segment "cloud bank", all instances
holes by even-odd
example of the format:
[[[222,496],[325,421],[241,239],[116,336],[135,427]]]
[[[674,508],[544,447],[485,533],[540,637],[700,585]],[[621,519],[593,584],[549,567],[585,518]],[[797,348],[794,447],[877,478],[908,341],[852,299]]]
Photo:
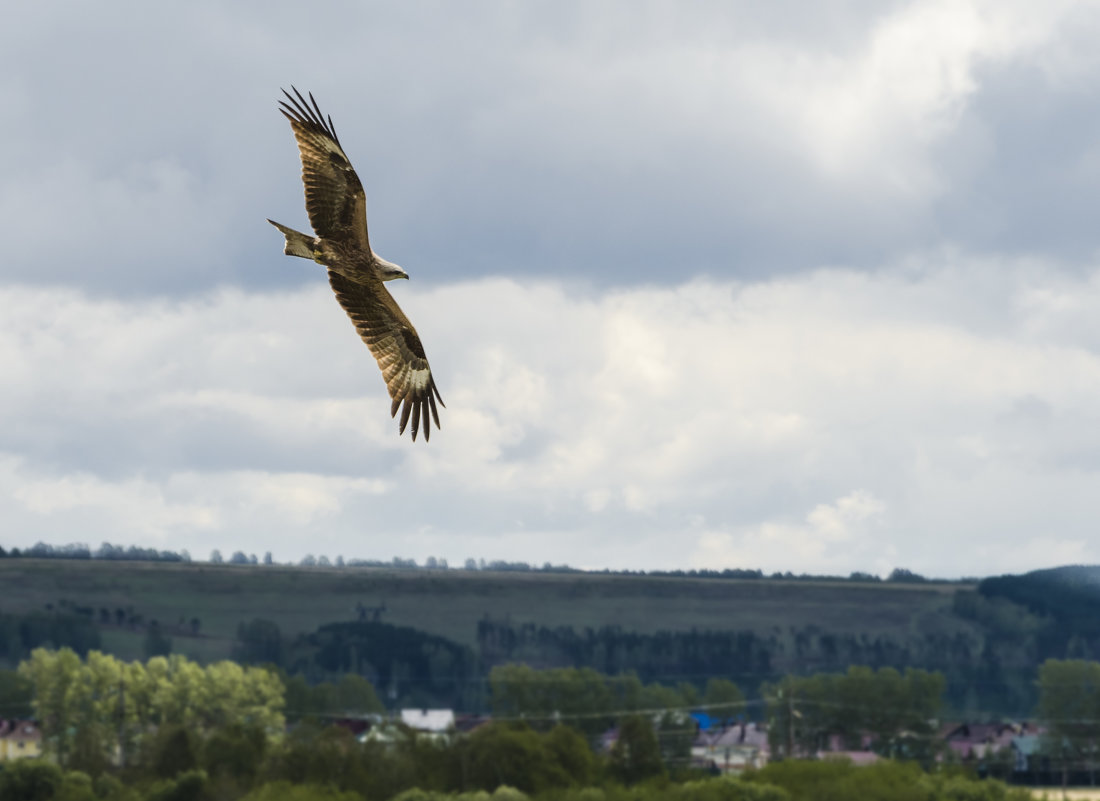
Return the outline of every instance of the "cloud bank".
[[[682,285],[600,290],[559,283],[487,279],[402,291],[400,299],[421,330],[446,401],[442,432],[427,445],[397,438],[377,369],[324,286],[267,292],[223,290],[182,302],[117,301],[24,286],[0,292],[3,307],[19,311],[0,322],[0,370],[20,378],[0,412],[23,423],[0,438],[0,495],[15,545],[72,531],[70,539],[187,547],[198,557],[215,547],[297,559],[306,552],[375,558],[441,556],[458,563],[468,556],[628,567],[749,567],[812,572],[887,571],[896,566],[947,576],[1026,570],[1037,562],[1097,560],[1091,531],[1100,501],[1090,489],[1100,468],[1100,325],[1092,312],[1100,298],[1100,273],[1029,261],[995,262],[940,252],[877,271],[831,270],[759,281],[692,281]]]
[[[1096,210],[1100,205],[1100,7],[1090,3],[963,0],[666,3],[647,0],[441,3],[429,0],[341,5],[338,24],[306,24],[300,6],[278,0],[259,7],[200,1],[177,5],[23,4],[0,30],[0,235],[0,414],[0,505],[8,546],[79,541],[256,553],[509,559],[603,567],[747,567],[814,572],[910,570],[953,577],[1099,559],[1088,524],[1097,518],[1099,305]],[[279,87],[311,89],[332,119],[368,191],[372,244],[413,275],[398,297],[424,339],[444,397],[443,430],[427,447],[397,438],[376,369],[313,265],[280,255],[281,239],[263,218],[305,227],[298,159],[286,121],[276,111]]]

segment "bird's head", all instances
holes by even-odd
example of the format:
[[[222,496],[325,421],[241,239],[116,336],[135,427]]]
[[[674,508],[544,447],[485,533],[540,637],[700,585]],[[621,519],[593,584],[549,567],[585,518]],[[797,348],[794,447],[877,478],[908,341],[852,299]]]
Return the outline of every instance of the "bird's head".
[[[386,281],[403,278],[408,279],[408,274],[398,265],[374,255],[379,272],[382,281]]]

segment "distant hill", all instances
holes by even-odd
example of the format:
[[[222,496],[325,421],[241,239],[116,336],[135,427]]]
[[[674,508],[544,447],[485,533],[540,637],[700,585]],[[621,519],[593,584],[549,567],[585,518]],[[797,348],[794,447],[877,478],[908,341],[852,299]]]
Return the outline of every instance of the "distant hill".
[[[456,681],[472,687],[496,664],[519,660],[537,667],[583,666],[609,673],[635,671],[647,682],[703,684],[711,675],[732,678],[749,692],[788,673],[837,672],[852,664],[937,669],[946,675],[948,703],[959,713],[1029,717],[1034,712],[1036,667],[1044,658],[1100,654],[1100,568],[1070,568],[986,579],[980,582],[868,581],[630,575],[572,572],[401,569],[374,567],[327,567],[19,558],[0,560],[0,626],[7,620],[10,647],[0,653],[9,665],[20,658],[20,616],[34,616],[39,638],[73,636],[130,660],[167,647],[203,662],[223,658],[275,663],[316,680],[349,667],[381,683],[392,701],[403,699],[423,704],[479,697],[475,691],[458,693]]]
[[[1000,598],[1025,608],[1045,620],[1039,639],[1040,653],[1075,658],[1100,658],[1100,566],[1077,565],[1035,571],[1021,575],[1007,575],[985,579],[979,583],[979,593],[988,598]]]
[[[176,648],[200,660],[230,655],[239,624],[257,617],[275,620],[286,637],[309,633],[325,623],[357,620],[360,607],[383,622],[413,627],[475,647],[479,622],[486,618],[520,625],[590,627],[617,626],[630,631],[749,630],[762,634],[811,627],[838,632],[879,634],[926,627],[951,610],[954,593],[975,588],[968,584],[822,581],[761,579],[723,579],[605,574],[270,566],[172,562],[24,559],[0,559],[0,612],[25,612],[78,607],[97,619],[138,616],[138,625],[104,626],[104,642],[117,651],[139,656],[143,627],[154,620],[177,637]],[[199,619],[198,636],[190,636],[192,619]]]

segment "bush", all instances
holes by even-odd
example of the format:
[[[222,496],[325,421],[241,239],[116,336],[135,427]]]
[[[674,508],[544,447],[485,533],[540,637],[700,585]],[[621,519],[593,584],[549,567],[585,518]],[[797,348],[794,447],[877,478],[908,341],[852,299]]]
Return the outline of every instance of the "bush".
[[[199,770],[193,770],[182,773],[174,780],[163,780],[154,785],[149,792],[148,801],[199,801],[205,794],[208,783],[206,772]]]
[[[500,785],[493,793],[491,797],[492,801],[528,801],[528,796],[521,791],[513,787],[505,785]]]
[[[0,773],[0,799],[7,801],[49,801],[55,797],[63,782],[63,772],[58,766],[40,759],[24,759],[8,763]]]
[[[924,782],[929,788],[932,797],[938,801],[1030,801],[1032,797],[1029,791],[1021,788],[1011,788],[998,780],[976,780],[957,775],[949,776],[941,773],[924,777]]]
[[[680,785],[669,787],[663,794],[672,801],[790,801],[791,795],[781,787],[763,783],[752,783],[729,777],[722,777],[688,782]]]
[[[763,769],[745,774],[749,782],[783,788],[795,801],[846,801],[857,798],[863,801],[1030,801],[1031,796],[1026,790],[1010,788],[996,780],[977,780],[957,775],[924,773],[916,763],[884,761],[865,767],[857,767],[846,761],[827,761],[819,762],[789,760],[770,764]]]
[[[64,776],[62,783],[53,801],[99,801],[94,791],[92,778],[86,773],[79,771],[68,771]]]
[[[354,792],[342,791],[328,785],[308,784],[291,784],[285,781],[280,781],[263,785],[242,798],[241,801],[363,801],[362,797]]]
[[[197,736],[190,728],[178,725],[162,725],[145,748],[144,760],[155,776],[164,779],[173,779],[180,774],[198,768],[198,753],[200,745]]]
[[[95,779],[94,786],[95,797],[101,801],[138,801],[138,795],[136,791],[125,786],[116,776],[109,774],[103,774]]]

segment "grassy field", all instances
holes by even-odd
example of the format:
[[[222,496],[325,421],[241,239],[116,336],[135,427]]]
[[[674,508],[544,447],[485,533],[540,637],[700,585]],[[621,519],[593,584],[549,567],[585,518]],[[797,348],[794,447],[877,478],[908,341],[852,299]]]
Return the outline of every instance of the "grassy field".
[[[406,570],[375,568],[311,568],[67,560],[0,559],[0,584],[4,589],[0,612],[26,612],[64,601],[101,610],[131,609],[168,627],[197,616],[202,637],[173,636],[175,650],[203,660],[228,656],[239,623],[259,617],[276,621],[286,637],[315,630],[321,624],[355,619],[357,604],[387,607],[380,619],[392,624],[413,626],[469,645],[475,642],[477,621],[485,617],[551,626],[597,627],[611,624],[642,632],[697,629],[770,631],[815,624],[831,631],[887,632],[914,631],[964,624],[948,616],[953,594],[967,585],[692,579],[573,574]],[[106,626],[102,638],[118,655],[140,655],[142,634]]]

